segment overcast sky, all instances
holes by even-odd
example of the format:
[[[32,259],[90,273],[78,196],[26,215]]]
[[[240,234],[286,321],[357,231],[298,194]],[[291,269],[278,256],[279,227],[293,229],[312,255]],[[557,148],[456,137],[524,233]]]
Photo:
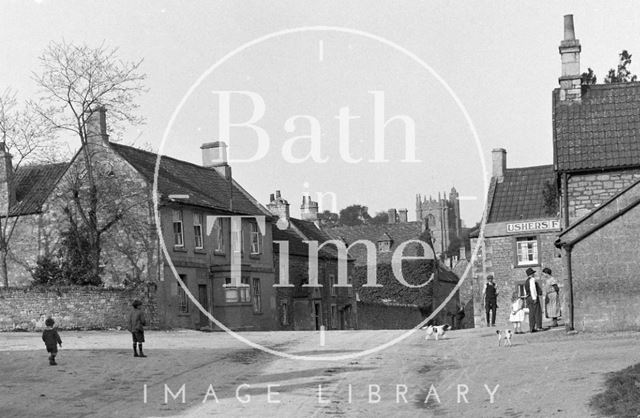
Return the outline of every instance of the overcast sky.
[[[640,55],[640,19],[637,5],[629,2],[520,2],[498,1],[453,2],[437,1],[380,2],[230,1],[169,2],[95,1],[0,1],[0,89],[11,86],[25,99],[37,94],[30,73],[39,71],[37,58],[51,40],[119,47],[123,59],[142,59],[150,91],[138,100],[147,125],[127,130],[125,140],[160,146],[172,116],[183,102],[160,152],[200,164],[200,144],[223,139],[230,143],[231,156],[243,160],[259,152],[259,141],[253,129],[232,126],[228,138],[222,138],[221,91],[231,91],[230,122],[244,122],[253,116],[269,140],[265,155],[251,163],[234,162],[232,175],[261,202],[267,203],[269,194],[278,189],[292,205],[292,214],[297,215],[302,193],[335,193],[337,209],[356,203],[367,205],[372,213],[390,208],[408,208],[410,220],[415,219],[415,194],[435,195],[454,186],[465,199],[461,204],[464,223],[472,225],[481,218],[485,185],[482,158],[491,172],[490,153],[494,147],[506,147],[508,167],[552,164],[551,95],[560,74],[559,43],[563,35],[563,14],[574,14],[576,33],[582,44],[581,68],[593,67],[601,82],[608,69],[617,65],[617,55],[623,48]],[[384,121],[399,115],[405,119],[390,121],[384,132],[384,163],[375,154],[375,98],[384,97]],[[327,162],[290,160],[287,151],[300,160],[310,152],[309,139],[294,139],[308,134],[316,120],[319,133],[317,155]],[[345,107],[350,115],[348,159],[340,151],[340,111],[346,121]],[[404,141],[408,119],[415,125],[415,146]],[[328,198],[320,204],[325,209],[332,209]],[[640,62],[632,64],[631,71],[640,72]],[[264,115],[258,115],[260,101],[264,101]],[[344,28],[336,31],[317,26]],[[288,30],[277,37],[267,35]]]

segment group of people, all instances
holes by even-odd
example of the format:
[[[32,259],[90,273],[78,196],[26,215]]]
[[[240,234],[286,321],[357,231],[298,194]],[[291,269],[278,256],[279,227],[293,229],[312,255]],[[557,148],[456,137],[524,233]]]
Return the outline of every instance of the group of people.
[[[542,313],[541,298],[545,297],[545,316],[551,319],[553,327],[558,326],[558,319],[561,315],[560,292],[556,279],[552,275],[551,269],[545,267],[542,271],[542,278],[545,282],[546,292],[543,293],[542,286],[536,279],[536,271],[528,267],[526,271],[527,278],[523,287],[514,293],[509,320],[514,324],[514,330],[516,334],[524,333],[521,325],[528,315],[529,329],[531,333],[543,330],[542,323]],[[487,326],[495,326],[498,293],[493,276],[489,274],[483,294]]]
[[[146,326],[146,319],[143,312],[140,307],[143,303],[136,299],[133,301],[131,310],[128,317],[127,326],[132,335],[134,357],[147,357],[143,352],[142,345],[145,341],[144,336],[144,326]],[[58,332],[54,326],[55,322],[53,318],[49,317],[45,322],[46,327],[42,335],[42,339],[49,354],[49,365],[57,365],[55,358],[58,353],[58,346],[62,347],[62,341]]]

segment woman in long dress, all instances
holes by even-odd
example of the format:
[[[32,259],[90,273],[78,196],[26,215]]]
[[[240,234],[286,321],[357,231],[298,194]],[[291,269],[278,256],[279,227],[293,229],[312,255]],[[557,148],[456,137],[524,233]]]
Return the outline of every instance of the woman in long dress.
[[[544,268],[542,272],[546,279],[545,315],[548,318],[552,318],[552,326],[554,327],[558,326],[558,319],[561,315],[560,299],[559,294],[559,287],[556,280],[552,275],[552,271],[548,268]]]

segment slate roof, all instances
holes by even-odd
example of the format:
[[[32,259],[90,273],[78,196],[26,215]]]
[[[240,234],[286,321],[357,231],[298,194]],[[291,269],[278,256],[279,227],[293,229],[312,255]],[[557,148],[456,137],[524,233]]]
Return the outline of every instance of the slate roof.
[[[486,223],[491,223],[525,219],[537,219],[557,215],[548,213],[544,205],[543,192],[546,182],[555,183],[555,173],[552,165],[506,169],[503,181],[499,182],[494,177],[489,192],[489,214]]]
[[[568,172],[583,171],[591,171],[640,166],[640,83],[619,83],[588,86],[584,88],[581,102],[566,103],[559,100],[559,89],[555,90],[553,96],[553,119],[554,163],[558,171]]]
[[[184,203],[226,211],[230,211],[229,205],[231,190],[228,181],[215,170],[162,155],[158,178],[158,191],[164,197],[173,194],[189,194],[189,199]],[[132,165],[149,183],[153,185],[157,154],[132,147],[114,143],[110,143],[113,150]],[[250,196],[240,185],[233,181],[233,199],[232,212],[247,215],[270,215],[268,211]]]
[[[20,166],[16,171],[14,179],[14,186],[16,189],[16,203],[11,207],[10,216],[17,216],[38,213],[47,198],[57,183],[68,167],[68,163],[57,163],[53,164],[45,164]]]
[[[345,241],[347,246],[356,241],[361,239],[371,241],[375,245],[385,233],[392,240],[390,252],[377,252],[377,263],[390,263],[392,255],[396,248],[402,243],[409,240],[418,239],[422,233],[422,222],[410,222],[390,224],[374,225],[343,226],[323,229],[325,232],[334,239],[341,239]],[[366,249],[362,244],[352,247],[349,254],[355,258],[357,265],[366,265]],[[409,245],[404,255],[415,255],[417,246]]]

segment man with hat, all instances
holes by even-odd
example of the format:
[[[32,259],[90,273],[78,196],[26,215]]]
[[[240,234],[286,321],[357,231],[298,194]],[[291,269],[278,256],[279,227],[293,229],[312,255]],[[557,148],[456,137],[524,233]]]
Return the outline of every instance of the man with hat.
[[[540,302],[540,298],[542,295],[542,291],[539,284],[535,281],[535,270],[529,267],[526,271],[527,279],[525,283],[525,289],[527,300],[527,304],[529,308],[529,325],[531,333],[542,330],[542,312]]]
[[[485,309],[486,309],[486,320],[487,326],[495,326],[495,322],[497,305],[497,297],[498,293],[495,285],[493,276],[489,275],[487,278],[487,282],[485,288],[483,292]]]

